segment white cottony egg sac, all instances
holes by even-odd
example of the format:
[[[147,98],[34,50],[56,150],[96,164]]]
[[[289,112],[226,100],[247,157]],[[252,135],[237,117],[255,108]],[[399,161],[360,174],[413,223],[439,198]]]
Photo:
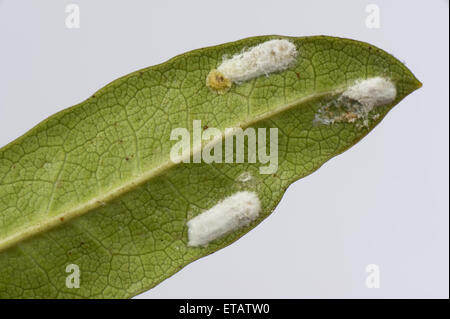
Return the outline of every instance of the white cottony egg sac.
[[[200,246],[205,246],[209,243],[214,240],[248,225],[257,218],[261,210],[261,204],[257,194],[253,192],[243,191],[234,194],[226,198],[208,210],[198,215],[187,222],[188,230],[188,245],[193,247]]]
[[[370,116],[370,112],[377,107],[386,105],[394,101],[397,95],[396,85],[390,79],[378,76],[362,80],[358,80],[344,91],[335,99],[320,107],[315,115],[314,123],[327,125],[337,123],[354,123],[358,127],[368,127],[370,118],[375,121],[380,115],[376,112]]]
[[[244,82],[253,78],[268,74],[274,72],[284,70],[293,65],[296,60],[297,54],[296,46],[288,40],[284,39],[276,39],[264,42],[249,49],[228,59],[225,59],[217,69],[220,72],[228,79],[236,83]]]
[[[396,88],[394,84],[388,79],[381,77],[375,77],[356,82],[353,86],[349,87],[342,95],[343,96],[357,101],[366,107],[370,109],[374,107],[388,104],[392,102],[395,98],[397,94]]]

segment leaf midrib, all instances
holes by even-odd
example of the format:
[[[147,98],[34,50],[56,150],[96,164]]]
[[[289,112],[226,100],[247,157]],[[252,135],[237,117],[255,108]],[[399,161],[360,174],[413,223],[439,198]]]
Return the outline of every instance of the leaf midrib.
[[[196,153],[202,152],[204,144],[199,147],[195,148],[188,154],[180,158],[180,163],[175,163],[169,160],[165,163],[147,171],[137,176],[132,180],[126,182],[121,186],[108,191],[85,202],[73,209],[54,216],[35,225],[29,227],[5,238],[0,241],[0,252],[9,248],[31,237],[44,233],[49,230],[77,217],[84,215],[90,211],[105,205],[107,203],[127,193],[132,191],[141,185],[158,176],[173,167],[182,163],[184,159],[192,157]],[[214,138],[206,144],[211,145],[215,145],[227,137],[233,135],[236,129],[240,128],[244,129],[282,113],[308,101],[332,94],[337,94],[340,90],[332,90],[309,95],[278,107],[268,112],[262,113],[247,121],[241,122],[226,134],[223,131],[221,136]]]

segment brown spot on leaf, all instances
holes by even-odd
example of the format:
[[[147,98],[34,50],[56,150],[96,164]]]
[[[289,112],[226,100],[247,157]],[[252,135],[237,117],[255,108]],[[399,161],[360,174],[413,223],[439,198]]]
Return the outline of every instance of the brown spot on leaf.
[[[231,88],[232,82],[227,78],[219,71],[215,69],[214,69],[212,70],[211,70],[207,77],[206,81],[206,85],[214,91],[219,94],[223,94]]]

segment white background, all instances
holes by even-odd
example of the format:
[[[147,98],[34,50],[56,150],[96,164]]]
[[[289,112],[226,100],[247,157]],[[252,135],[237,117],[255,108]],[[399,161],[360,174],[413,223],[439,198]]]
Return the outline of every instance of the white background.
[[[424,85],[392,110],[380,125],[358,144],[343,154],[331,160],[315,173],[295,183],[289,188],[275,212],[260,225],[234,244],[191,264],[153,289],[139,296],[143,298],[418,298],[448,298],[449,290],[449,113],[449,42],[449,1],[283,1],[242,0],[214,1],[124,1],[36,1],[0,0],[0,146],[7,144],[50,115],[85,99],[107,83],[132,71],[162,62],[185,51],[256,35],[273,34],[300,36],[325,34],[366,41],[387,51],[405,63]],[[80,9],[80,29],[67,29],[65,8],[68,3],[77,3]],[[365,286],[367,264],[380,265],[380,289],[370,289]],[[380,29],[366,28],[366,5],[376,3],[380,9]]]

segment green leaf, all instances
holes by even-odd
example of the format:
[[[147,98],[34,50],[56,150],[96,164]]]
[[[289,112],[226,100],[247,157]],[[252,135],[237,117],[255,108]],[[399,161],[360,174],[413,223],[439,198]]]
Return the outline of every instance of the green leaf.
[[[55,114],[0,150],[0,298],[70,298],[74,297],[121,298],[130,297],[151,288],[193,261],[230,244],[254,227],[271,213],[290,184],[318,169],[324,162],[349,148],[376,126],[392,107],[421,85],[411,72],[398,60],[378,48],[357,41],[322,36],[295,38],[276,36],[261,36],[192,51],[176,57],[164,63],[135,72],[114,81],[80,104]],[[175,142],[169,139],[173,128],[187,128],[192,132],[194,120],[201,120],[202,125],[223,130],[230,127],[278,128],[278,170],[273,174],[260,174],[261,163],[172,163],[169,153]],[[283,70],[226,85],[215,90],[205,85],[209,73],[220,65],[225,56],[231,56],[271,39],[289,39],[299,51],[294,64]],[[225,198],[239,191],[249,191],[258,194],[262,208],[258,218],[249,225],[233,231],[202,246],[194,247],[188,245],[188,221],[212,207]],[[351,113],[341,95],[357,81],[375,77],[388,78],[395,86],[397,95],[391,103],[370,109],[362,118],[347,117]],[[80,272],[80,288],[68,288],[66,266],[76,264]]]

